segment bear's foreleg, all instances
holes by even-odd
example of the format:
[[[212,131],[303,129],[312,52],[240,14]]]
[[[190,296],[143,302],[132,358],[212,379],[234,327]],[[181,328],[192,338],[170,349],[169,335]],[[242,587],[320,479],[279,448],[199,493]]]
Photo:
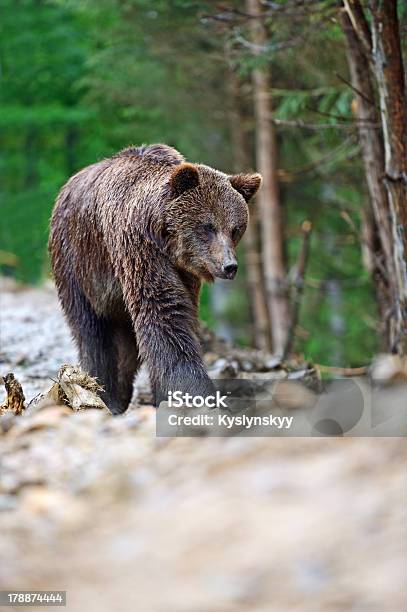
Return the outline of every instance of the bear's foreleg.
[[[135,329],[137,334],[144,359],[148,366],[154,401],[156,408],[163,401],[168,401],[169,392],[179,391],[184,394],[188,393],[193,396],[201,396],[206,397],[215,393],[214,386],[207,373],[201,356],[197,340],[184,329],[182,331],[183,337],[181,342],[173,336],[173,332],[169,333],[158,326],[154,329],[150,327],[147,334],[143,323],[142,328]]]
[[[197,336],[197,309],[189,291],[176,271],[166,257],[156,250],[144,252],[143,261],[123,261],[120,272],[124,300],[127,311],[131,317],[141,360],[146,363],[149,370],[155,405],[159,406],[160,402],[168,400],[169,392],[179,391],[196,396],[206,396],[215,394],[215,388],[207,373],[202,359],[200,343]]]

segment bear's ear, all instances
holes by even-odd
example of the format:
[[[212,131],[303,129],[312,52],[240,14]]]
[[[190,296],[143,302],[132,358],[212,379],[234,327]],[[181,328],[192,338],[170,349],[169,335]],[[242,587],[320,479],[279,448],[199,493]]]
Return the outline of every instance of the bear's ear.
[[[257,173],[252,174],[240,174],[234,175],[229,177],[232,187],[236,190],[242,195],[246,202],[249,202],[258,190],[261,184],[262,180],[262,176]]]
[[[199,178],[198,169],[193,164],[187,163],[183,163],[175,167],[169,182],[170,183],[171,195],[174,197],[178,197],[183,193],[198,186],[199,184]]]

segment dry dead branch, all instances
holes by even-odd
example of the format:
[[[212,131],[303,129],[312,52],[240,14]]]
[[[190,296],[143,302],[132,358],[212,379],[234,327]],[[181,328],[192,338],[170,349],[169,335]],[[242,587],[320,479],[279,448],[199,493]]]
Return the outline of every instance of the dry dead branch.
[[[25,397],[21,385],[17,379],[15,378],[13,373],[8,373],[2,379],[4,385],[6,390],[7,395],[5,401],[0,407],[0,415],[7,410],[11,410],[15,415],[21,415],[25,408]]]
[[[46,395],[45,397],[50,394],[53,398],[57,397],[60,401],[75,410],[80,410],[90,408],[107,409],[107,406],[99,396],[98,393],[103,392],[103,389],[94,377],[92,377],[78,367],[65,364],[60,368],[56,382]]]
[[[48,391],[35,398],[30,402],[30,406],[36,411],[44,409],[50,406],[61,405],[65,405],[75,411],[87,409],[101,409],[108,410],[108,408],[99,395],[99,393],[103,393],[103,387],[98,383],[96,379],[76,366],[65,364],[60,367],[57,378]]]

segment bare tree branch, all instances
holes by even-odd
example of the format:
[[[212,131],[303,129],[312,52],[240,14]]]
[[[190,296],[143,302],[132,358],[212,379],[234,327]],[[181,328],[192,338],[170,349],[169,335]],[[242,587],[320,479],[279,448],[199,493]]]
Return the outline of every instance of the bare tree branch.
[[[344,121],[355,124],[364,124],[362,125],[369,124],[378,125],[378,122],[373,122],[368,119],[358,119],[352,116],[348,116],[333,114],[335,113],[324,112],[312,107],[306,106],[305,109],[316,114],[327,117],[342,121]]]
[[[337,129],[345,130],[350,131],[354,130],[357,126],[357,121],[352,124],[346,123],[319,123],[321,124],[308,123],[301,120],[286,120],[278,119],[272,116],[270,118],[273,123],[278,126],[292,127],[318,131],[318,130]],[[380,129],[380,124],[364,124],[367,129]]]
[[[355,32],[359,39],[365,52],[367,58],[371,58],[372,42],[370,28],[365,16],[363,8],[359,0],[343,0],[345,12],[347,13]]]
[[[363,92],[358,89],[348,80],[338,73],[335,73],[335,75],[339,80],[345,84],[350,88],[359,96],[365,100],[365,101],[373,106],[379,110],[380,110],[378,106],[376,105],[375,101],[367,97]]]

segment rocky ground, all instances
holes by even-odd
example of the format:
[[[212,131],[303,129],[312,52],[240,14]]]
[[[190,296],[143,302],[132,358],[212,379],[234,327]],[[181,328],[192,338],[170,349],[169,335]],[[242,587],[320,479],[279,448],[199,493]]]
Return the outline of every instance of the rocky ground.
[[[155,411],[147,406],[138,407],[136,399],[126,415],[114,418],[102,410],[74,411],[63,405],[28,410],[21,417],[0,416],[0,589],[66,589],[69,610],[167,612],[250,611],[283,612],[378,611],[395,612],[407,610],[405,590],[407,534],[407,446],[403,438],[155,438]],[[11,370],[22,383],[27,400],[52,385],[61,363],[74,363],[77,359],[52,288],[30,289],[3,288],[1,299],[1,375]]]

